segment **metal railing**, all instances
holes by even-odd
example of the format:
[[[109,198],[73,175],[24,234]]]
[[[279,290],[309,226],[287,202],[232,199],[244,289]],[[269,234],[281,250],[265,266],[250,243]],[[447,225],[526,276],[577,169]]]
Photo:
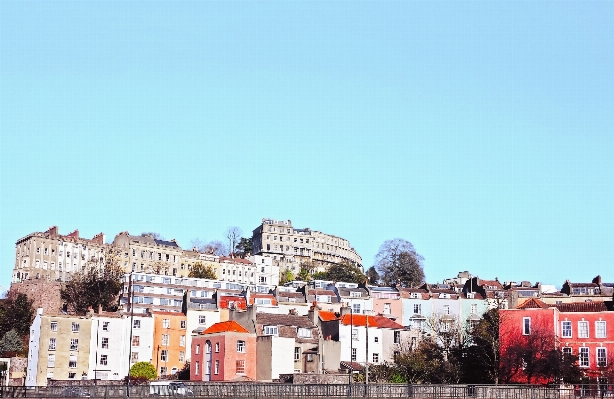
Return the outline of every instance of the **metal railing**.
[[[268,383],[207,383],[184,381],[187,395],[176,393],[168,396],[175,397],[191,396],[196,398],[219,399],[295,399],[354,398],[385,399],[390,398],[451,399],[545,399],[614,398],[614,387],[601,385],[581,385],[562,387],[550,387],[530,385],[456,385],[360,384],[290,384]],[[9,397],[20,398],[24,397],[39,398],[70,397],[76,396],[106,399],[127,398],[126,385],[99,385],[83,384],[81,385],[38,387],[22,387],[0,386],[0,398]],[[150,398],[154,396],[148,384],[138,386],[130,386],[130,399]]]

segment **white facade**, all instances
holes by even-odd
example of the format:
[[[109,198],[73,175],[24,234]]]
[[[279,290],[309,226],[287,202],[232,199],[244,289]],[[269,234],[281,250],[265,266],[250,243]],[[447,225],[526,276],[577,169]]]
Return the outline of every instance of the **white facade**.
[[[111,380],[118,380],[123,378],[128,375],[129,367],[130,317],[114,317],[94,316],[92,319],[92,333],[90,343],[90,356],[88,372],[88,379]]]
[[[39,357],[40,343],[40,339],[41,319],[43,311],[43,308],[38,308],[37,312],[30,329],[29,347],[28,356],[28,361],[25,386],[36,386],[37,373]]]
[[[368,327],[368,356],[366,356],[367,352],[366,344],[367,344],[367,330],[365,326],[351,326],[340,323],[339,328],[339,340],[341,343],[341,361],[354,361],[359,363],[382,363],[384,354],[382,330],[378,328]],[[377,354],[378,360],[377,362],[374,361],[373,354]],[[355,357],[351,356],[354,352]]]
[[[134,315],[132,323],[132,339],[130,353],[130,365],[132,366],[134,363],[143,361],[148,362],[152,362],[154,357],[154,318],[149,316],[140,316]],[[131,316],[127,319],[130,320]]]
[[[255,255],[250,257],[250,261],[254,264],[256,277],[255,279],[255,283],[258,284],[270,285],[275,286],[279,285],[279,278],[280,270],[279,266],[274,264],[272,257],[259,255]]]

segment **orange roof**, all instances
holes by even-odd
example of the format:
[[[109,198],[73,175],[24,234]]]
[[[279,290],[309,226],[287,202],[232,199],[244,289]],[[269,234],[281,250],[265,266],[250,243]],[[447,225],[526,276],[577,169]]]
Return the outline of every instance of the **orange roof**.
[[[362,326],[366,326],[367,320],[367,315],[358,315],[346,314],[341,317],[341,322],[345,325]],[[370,316],[368,319],[369,327],[379,327],[378,323],[375,320],[374,316]]]
[[[527,301],[516,307],[516,309],[526,309],[535,308],[548,309],[549,307],[547,304],[540,300],[535,298],[532,298]]]
[[[210,334],[224,332],[231,332],[250,333],[245,328],[235,321],[233,319],[232,321],[228,321],[216,323],[211,326],[200,334]]]
[[[322,321],[332,321],[337,320],[337,317],[334,312],[330,311],[324,311],[320,310],[318,313],[319,317]]]

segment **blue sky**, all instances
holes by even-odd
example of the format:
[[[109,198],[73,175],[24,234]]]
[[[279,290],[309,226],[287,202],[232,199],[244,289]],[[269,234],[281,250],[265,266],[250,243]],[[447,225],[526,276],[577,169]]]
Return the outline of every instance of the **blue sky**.
[[[264,218],[291,219],[296,227],[306,227],[347,238],[369,266],[383,241],[397,237],[409,240],[423,256],[427,281],[436,282],[465,270],[486,279],[539,281],[560,286],[565,280],[588,281],[598,274],[614,283],[614,156],[614,2],[512,2],[508,1],[412,2],[216,2],[138,1],[40,2],[4,1],[0,3],[0,286],[9,288],[15,240],[57,224],[64,235],[77,228],[87,238],[103,230],[109,240],[121,231],[156,231],[188,248],[192,239],[221,239],[227,226],[240,226],[246,235]]]

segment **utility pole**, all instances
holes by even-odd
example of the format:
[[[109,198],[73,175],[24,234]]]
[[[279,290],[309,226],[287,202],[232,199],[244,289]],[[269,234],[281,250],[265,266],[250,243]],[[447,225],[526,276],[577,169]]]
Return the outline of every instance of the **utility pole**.
[[[365,367],[366,365],[365,374],[365,382],[367,386],[369,382],[369,364],[368,359],[369,351],[369,347],[368,320],[368,312],[366,315],[366,358]]]

